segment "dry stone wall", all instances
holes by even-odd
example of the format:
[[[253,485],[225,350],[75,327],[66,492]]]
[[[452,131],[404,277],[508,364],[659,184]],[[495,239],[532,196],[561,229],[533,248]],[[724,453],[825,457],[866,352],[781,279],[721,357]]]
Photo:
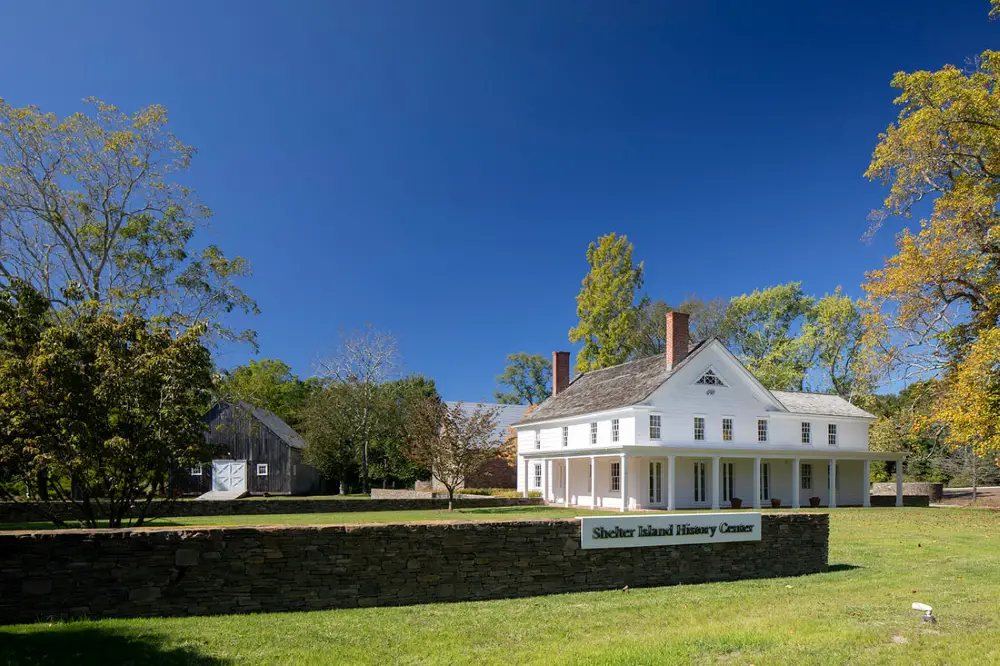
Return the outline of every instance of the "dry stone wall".
[[[571,592],[809,574],[828,570],[828,514],[764,514],[761,541],[593,550],[580,548],[580,525],[578,520],[507,522],[382,524],[347,526],[66,531],[0,533],[0,623],[18,623],[58,617],[177,616],[230,613],[289,611],[477,600]]]
[[[943,483],[918,482],[903,482],[903,496],[912,495],[916,496],[925,495],[929,497],[931,502],[939,502],[943,497]],[[871,496],[877,496],[896,495],[896,486],[895,482],[880,482],[871,484]]]

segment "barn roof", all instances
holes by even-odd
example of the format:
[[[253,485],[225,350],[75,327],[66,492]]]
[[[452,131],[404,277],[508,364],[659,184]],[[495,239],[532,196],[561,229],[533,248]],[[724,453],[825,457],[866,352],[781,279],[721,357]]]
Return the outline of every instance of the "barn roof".
[[[306,441],[290,426],[282,419],[270,411],[247,402],[239,400],[236,404],[241,408],[247,411],[268,428],[283,441],[291,447],[297,449],[303,449],[306,445]]]

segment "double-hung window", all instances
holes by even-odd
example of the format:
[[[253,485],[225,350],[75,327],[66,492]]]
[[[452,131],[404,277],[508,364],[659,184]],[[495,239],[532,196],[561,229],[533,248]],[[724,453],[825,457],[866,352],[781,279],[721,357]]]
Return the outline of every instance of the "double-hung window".
[[[694,416],[693,427],[694,440],[702,441],[705,440],[705,417]]]
[[[621,485],[621,462],[611,462],[611,491],[616,492],[620,491]]]
[[[598,435],[598,427],[596,422],[590,422],[590,445],[597,445]]]
[[[568,440],[569,430],[565,425],[562,429],[562,446],[567,448],[568,444]]]
[[[837,424],[828,424],[828,444],[831,446],[837,446]]]
[[[655,414],[649,415],[649,436],[650,440],[661,440],[661,426],[662,424],[661,415]]]
[[[612,437],[612,442],[618,442],[620,436],[619,423],[619,419],[614,419],[611,421]]]
[[[533,488],[541,488],[542,484],[542,463],[535,463],[533,466]]]
[[[722,419],[722,435],[723,441],[733,441],[733,419],[728,417]]]
[[[758,435],[758,442],[768,442],[768,419],[758,419],[757,423]]]
[[[540,431],[536,431],[535,434],[534,439],[535,449],[540,449],[541,447],[541,442]]]
[[[811,444],[811,422],[801,422],[801,444]]]
[[[812,464],[806,463],[801,465],[800,472],[801,481],[800,484],[800,488],[804,490],[812,490]]]

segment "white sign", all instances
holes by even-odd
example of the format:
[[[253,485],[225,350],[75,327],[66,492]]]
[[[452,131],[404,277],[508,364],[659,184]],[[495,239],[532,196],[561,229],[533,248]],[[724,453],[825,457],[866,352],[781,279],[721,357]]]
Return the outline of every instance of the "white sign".
[[[623,548],[649,546],[698,544],[719,542],[761,541],[761,512],[733,512],[726,513],[664,514],[581,517],[581,545],[582,549]]]

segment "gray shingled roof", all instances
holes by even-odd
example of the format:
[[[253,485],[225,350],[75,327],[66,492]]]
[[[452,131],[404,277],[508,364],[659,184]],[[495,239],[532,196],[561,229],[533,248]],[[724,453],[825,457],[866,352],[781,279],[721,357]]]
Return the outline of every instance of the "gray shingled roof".
[[[282,419],[268,410],[240,400],[238,403],[240,407],[247,410],[257,419],[267,427],[292,448],[301,449],[305,448],[306,442],[297,432]]]
[[[873,415],[852,404],[838,395],[815,393],[772,390],[771,392],[785,407],[789,412],[807,414],[854,417],[875,418]]]
[[[497,426],[495,433],[500,435],[505,439],[508,434],[508,428],[515,423],[519,421],[529,407],[525,405],[514,405],[490,403],[463,402],[463,412],[470,414],[476,410],[480,405],[487,408],[497,408]],[[445,401],[445,404],[450,407],[456,406],[459,401]]]
[[[557,395],[549,398],[517,424],[522,425],[627,407],[643,402],[674,372],[683,366],[714,338],[710,338],[691,349],[687,357],[672,370],[667,370],[663,355],[657,355],[595,371],[584,373],[571,382],[569,386]],[[875,418],[870,414],[833,394],[802,393],[783,391],[770,391],[789,412],[821,415]]]
[[[584,373],[572,381],[568,387],[555,396],[550,397],[518,424],[525,424],[609,410],[640,403],[654,391],[674,372],[685,364],[708,341],[704,341],[692,349],[688,356],[672,370],[667,370],[664,355],[656,355],[599,370]]]

